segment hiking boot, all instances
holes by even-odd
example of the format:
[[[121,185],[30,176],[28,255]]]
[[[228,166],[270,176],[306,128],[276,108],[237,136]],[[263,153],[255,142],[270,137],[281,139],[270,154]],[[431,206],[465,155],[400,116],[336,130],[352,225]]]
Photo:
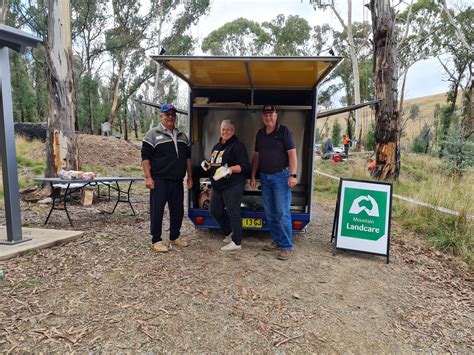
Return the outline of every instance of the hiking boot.
[[[152,246],[155,251],[164,253],[169,251],[167,246],[162,242],[164,241],[161,241],[154,243]]]
[[[271,242],[271,243],[267,245],[262,248],[265,251],[275,251],[280,249],[280,246],[274,242]]]
[[[282,249],[281,249],[277,256],[278,259],[281,260],[289,260],[292,254],[292,250]]]
[[[187,240],[183,237],[181,236],[174,240],[170,240],[170,244],[174,246],[182,247],[186,247],[190,245],[189,244]]]
[[[228,243],[232,242],[232,237],[233,233],[232,232],[224,237],[226,238],[224,239],[223,240],[224,243]]]
[[[220,249],[222,251],[234,251],[241,250],[241,245],[236,245],[232,240],[230,243]]]

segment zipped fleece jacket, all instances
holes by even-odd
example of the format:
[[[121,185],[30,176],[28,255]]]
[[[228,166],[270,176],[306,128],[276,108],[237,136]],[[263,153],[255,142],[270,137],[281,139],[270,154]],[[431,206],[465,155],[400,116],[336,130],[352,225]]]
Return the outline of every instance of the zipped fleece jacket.
[[[144,138],[142,143],[141,156],[142,160],[149,160],[151,165],[151,175],[153,179],[160,178],[174,180],[183,180],[186,173],[187,159],[190,159],[191,153],[189,139],[183,132],[178,131],[177,136],[177,145],[178,149],[176,150],[172,137],[169,133],[165,132],[161,124],[148,132]]]
[[[211,166],[210,170],[211,182],[213,188],[220,191],[238,184],[245,180],[250,171],[250,165],[247,152],[245,147],[238,139],[234,134],[225,144],[217,143],[212,149],[210,162]],[[240,165],[241,169],[241,173],[236,173],[216,181],[212,177],[218,168],[225,165],[226,163],[228,167],[236,165]]]

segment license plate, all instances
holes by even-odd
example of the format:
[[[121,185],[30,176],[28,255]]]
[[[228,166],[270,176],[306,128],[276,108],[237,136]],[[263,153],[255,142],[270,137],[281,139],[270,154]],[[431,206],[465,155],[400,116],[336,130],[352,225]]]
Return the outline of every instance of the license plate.
[[[254,218],[242,218],[242,227],[247,228],[262,228],[263,226],[263,221],[262,219]]]

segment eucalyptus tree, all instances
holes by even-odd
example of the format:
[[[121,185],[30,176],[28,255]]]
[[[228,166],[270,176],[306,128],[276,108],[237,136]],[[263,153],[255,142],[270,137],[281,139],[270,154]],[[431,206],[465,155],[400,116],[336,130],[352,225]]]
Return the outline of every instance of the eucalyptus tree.
[[[31,66],[31,61],[27,60],[24,56],[15,51],[9,51],[9,59],[11,63],[11,68],[10,70],[13,107],[13,118],[15,122],[32,122],[36,121],[35,102],[35,94],[32,88],[32,81],[29,75],[29,71]],[[8,11],[8,2],[3,2],[3,6],[0,7],[0,23],[4,23],[9,26],[17,28],[18,24],[18,14],[14,11]]]
[[[152,33],[153,45],[157,48],[161,48],[168,54],[173,54],[182,55],[191,54],[194,49],[195,41],[188,32],[191,26],[196,24],[203,15],[207,14],[210,8],[210,0],[179,0],[175,1],[163,0],[154,0],[152,3],[152,12],[156,14],[155,27]],[[158,102],[173,101],[177,94],[177,80],[171,75],[165,75],[164,67],[160,64],[155,68],[154,94],[153,101]]]
[[[46,60],[48,72],[48,122],[47,157],[46,176],[56,176],[60,169],[77,170],[79,166],[75,130],[75,93],[73,81],[72,64],[71,11],[69,0],[49,0],[48,13],[48,40],[46,46]]]
[[[266,29],[270,38],[269,42],[271,45],[271,54],[278,56],[288,56],[309,55],[308,50],[308,43],[311,38],[311,28],[306,19],[297,16],[291,15],[287,17],[281,14],[276,16],[276,18],[269,22],[264,22],[261,28]]]
[[[374,48],[373,55],[375,90],[376,98],[380,100],[375,106],[375,112],[376,128],[375,132],[376,156],[376,166],[372,172],[373,176],[383,179],[398,179],[400,171],[400,115],[398,109],[398,81],[396,46],[397,41],[395,30],[395,12],[389,0],[370,0],[370,8],[372,15],[373,41]]]
[[[96,65],[97,60],[101,59],[106,51],[104,34],[106,29],[109,24],[108,7],[108,0],[76,0],[72,2],[72,35],[75,53],[81,60],[81,64],[75,74],[75,82],[77,94],[78,117],[77,122],[80,122],[89,133],[94,133],[97,129],[96,125],[102,121],[99,108],[99,94],[98,90],[99,84],[97,74],[100,65]]]
[[[461,118],[460,124],[466,138],[470,137],[474,131],[474,111],[473,107],[474,95],[473,89],[474,79],[474,34],[472,30],[472,25],[474,18],[474,8],[471,6],[457,9],[457,13],[452,9],[448,9],[445,1],[440,1],[443,8],[443,29],[436,38],[437,43],[448,58],[448,63],[439,60],[448,77],[448,81],[452,84],[448,93],[448,113],[455,117],[454,113],[456,105],[459,89],[462,93],[461,102],[461,109],[459,114]],[[447,120],[442,132],[443,138],[448,133],[450,120]]]
[[[310,2],[313,6],[315,10],[321,9],[324,10],[329,10],[333,12],[346,35],[345,39],[348,45],[348,51],[350,56],[353,74],[354,88],[354,103],[358,105],[361,101],[360,94],[360,79],[358,59],[358,49],[354,40],[352,14],[352,0],[347,0],[347,18],[344,19],[341,11],[335,4],[335,0],[310,0]],[[356,125],[355,123],[355,138],[360,141],[362,134],[360,118],[360,113],[356,109],[355,114]]]
[[[402,12],[398,13],[396,17],[397,45],[398,70],[399,82],[401,78],[399,97],[399,106],[398,110],[402,116],[405,114],[404,109],[404,100],[406,79],[410,68],[419,61],[427,59],[431,57],[440,55],[440,51],[434,43],[435,34],[441,30],[441,13],[435,4],[430,0],[420,0],[413,3]]]
[[[113,12],[113,27],[106,31],[106,45],[113,61],[112,85],[113,91],[110,104],[110,111],[108,115],[108,121],[112,126],[115,121],[120,98],[120,86],[123,75],[132,62],[130,59],[137,57],[132,54],[137,51],[143,51],[142,43],[146,37],[146,32],[153,19],[150,14],[140,14],[140,2],[137,0],[118,0],[112,2]]]
[[[47,115],[47,101],[44,46],[40,45],[31,51],[29,48],[25,56],[13,51],[10,52],[10,59],[12,63],[11,70],[13,109],[15,121],[46,121]],[[3,16],[6,16],[5,23],[10,26],[17,28],[29,27],[34,33],[42,36],[48,31],[45,31],[46,21],[46,9],[41,8],[44,4],[27,6],[19,0],[11,0],[10,2],[4,1]]]
[[[140,86],[155,77],[155,89],[165,92],[164,87],[168,78],[157,72],[156,64],[150,62],[147,55],[151,51],[156,51],[163,46],[168,54],[191,54],[195,42],[188,33],[190,26],[196,22],[209,9],[209,0],[183,1],[163,1],[157,0],[151,1],[149,8],[141,7],[139,0],[119,0],[113,2],[113,16],[114,22],[112,28],[106,32],[106,45],[112,57],[114,64],[114,72],[112,78],[113,93],[110,104],[111,108],[108,118],[109,123],[114,123],[116,115],[120,109],[127,111],[125,105],[129,97],[135,94]],[[170,81],[171,90],[166,94],[173,94],[174,82]],[[159,96],[165,97],[167,95],[155,95],[155,99]]]
[[[353,65],[351,58],[351,47],[346,39],[347,35],[346,30],[339,31],[333,30],[333,47],[336,53],[345,59],[342,63],[337,66],[333,73],[342,83],[341,88],[345,92],[340,101],[344,105],[352,105],[356,103],[355,92],[359,91],[359,99],[366,101],[373,98],[373,83],[371,50],[368,39],[371,31],[369,23],[365,22],[354,22],[352,28],[352,39],[353,47],[356,51],[358,58],[359,87],[357,91],[355,85]],[[346,119],[347,133],[350,137],[360,141],[360,139],[364,137],[366,132],[362,132],[362,124],[360,127],[361,138],[357,138],[357,134],[353,134],[354,123],[357,123],[357,119],[353,111],[347,114]]]
[[[261,55],[268,52],[267,46],[270,41],[270,36],[262,27],[259,23],[243,18],[239,18],[225,24],[216,30],[212,31],[202,42],[202,50],[213,55],[242,56],[250,56]]]
[[[211,32],[203,41],[202,50],[213,55],[250,56],[264,55],[287,56],[295,56],[320,54],[324,45],[322,41],[328,39],[330,30],[328,26],[316,26],[312,28],[309,24],[306,19],[296,16],[291,15],[287,17],[281,14],[270,21],[260,23],[243,18],[239,18],[225,24],[216,30]]]

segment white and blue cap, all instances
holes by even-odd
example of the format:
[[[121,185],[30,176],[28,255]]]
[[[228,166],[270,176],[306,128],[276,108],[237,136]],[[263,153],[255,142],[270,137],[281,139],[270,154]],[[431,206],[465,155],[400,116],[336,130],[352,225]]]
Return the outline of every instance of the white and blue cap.
[[[164,104],[163,104],[160,110],[160,112],[167,112],[171,110],[175,112],[177,112],[177,110],[174,106],[174,105],[166,103]]]

